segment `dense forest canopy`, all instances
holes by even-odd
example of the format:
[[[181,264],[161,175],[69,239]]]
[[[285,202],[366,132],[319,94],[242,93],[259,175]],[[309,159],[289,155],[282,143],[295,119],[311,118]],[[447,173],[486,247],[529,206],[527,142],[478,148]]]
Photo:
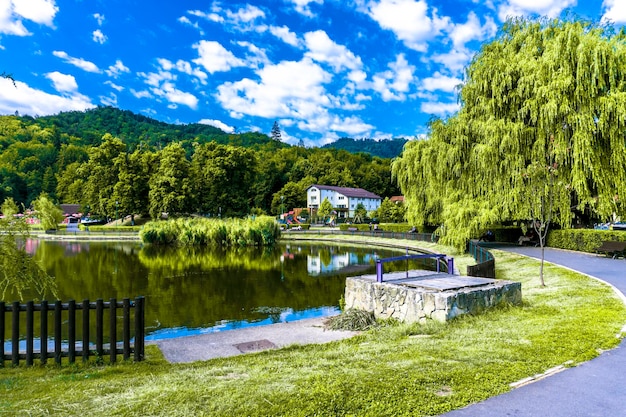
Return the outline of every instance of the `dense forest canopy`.
[[[38,117],[0,116],[0,202],[10,197],[21,207],[29,207],[42,192],[58,203],[80,203],[84,210],[103,216],[138,214],[157,216],[164,211],[173,214],[196,213],[227,216],[239,216],[251,213],[280,213],[281,195],[285,207],[306,207],[306,188],[314,183],[350,187],[362,187],[385,198],[399,193],[391,178],[391,159],[337,149],[293,147],[260,133],[227,134],[216,128],[204,125],[171,125],[109,107],[101,107],[87,112],[68,112],[54,116]]]
[[[374,156],[378,156],[384,158],[394,158],[399,156],[402,152],[404,146],[409,140],[400,138],[379,140],[363,139],[359,140],[345,137],[321,147],[323,148],[342,149],[353,153],[364,152]]]
[[[623,195],[626,188],[626,33],[615,31],[612,27],[582,21],[536,20],[519,19],[507,22],[496,40],[484,46],[467,69],[466,80],[460,95],[462,106],[458,114],[446,120],[432,121],[428,140],[410,142],[392,168],[407,201],[409,220],[417,225],[425,223],[440,224],[444,242],[461,246],[494,223],[517,220],[530,221],[544,230],[552,222],[568,228],[576,210],[604,219],[624,213]]]

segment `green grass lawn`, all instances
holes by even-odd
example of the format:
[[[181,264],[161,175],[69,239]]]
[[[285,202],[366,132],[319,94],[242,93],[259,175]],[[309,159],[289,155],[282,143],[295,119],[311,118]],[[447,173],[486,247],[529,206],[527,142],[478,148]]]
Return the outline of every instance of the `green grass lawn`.
[[[522,281],[524,304],[517,307],[506,306],[481,315],[461,318],[447,324],[429,322],[422,325],[388,323],[348,340],[321,345],[299,346],[189,364],[168,364],[155,346],[148,346],[145,362],[106,366],[88,365],[5,368],[0,370],[0,415],[119,416],[390,416],[432,416],[511,390],[511,383],[561,364],[573,366],[597,356],[601,351],[615,347],[621,339],[617,336],[626,320],[626,308],[608,286],[568,270],[548,265],[546,271],[546,289],[538,286],[538,261],[495,250],[498,278]],[[461,270],[473,261],[457,253],[456,261]],[[433,250],[451,253],[449,249],[427,244]]]

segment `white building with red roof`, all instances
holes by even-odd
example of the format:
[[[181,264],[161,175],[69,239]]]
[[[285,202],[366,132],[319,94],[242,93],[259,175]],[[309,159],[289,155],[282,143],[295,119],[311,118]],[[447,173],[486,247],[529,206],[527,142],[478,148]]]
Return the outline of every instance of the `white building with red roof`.
[[[307,190],[307,207],[311,214],[315,213],[324,199],[328,199],[340,218],[354,217],[354,211],[359,203],[363,204],[368,213],[379,208],[382,200],[380,196],[366,190],[359,188],[353,188],[333,186],[321,185],[313,184]]]

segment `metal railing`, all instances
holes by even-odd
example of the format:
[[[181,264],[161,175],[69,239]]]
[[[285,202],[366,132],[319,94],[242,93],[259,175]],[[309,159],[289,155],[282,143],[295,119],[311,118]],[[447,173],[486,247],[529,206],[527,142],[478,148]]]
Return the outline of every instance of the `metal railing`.
[[[444,260],[448,274],[454,274],[454,259],[443,254],[416,254],[410,255],[407,250],[407,254],[399,256],[380,259],[376,260],[376,272],[377,282],[382,283],[384,274],[384,263],[406,260],[406,278],[409,277],[408,261],[415,259],[426,259],[431,258],[436,259],[436,272],[441,273],[441,264]]]
[[[495,260],[492,254],[488,250],[481,246],[475,241],[470,241],[468,244],[468,251],[472,257],[476,260],[477,264],[473,265],[467,267],[467,274],[471,276],[487,278],[495,278]]]

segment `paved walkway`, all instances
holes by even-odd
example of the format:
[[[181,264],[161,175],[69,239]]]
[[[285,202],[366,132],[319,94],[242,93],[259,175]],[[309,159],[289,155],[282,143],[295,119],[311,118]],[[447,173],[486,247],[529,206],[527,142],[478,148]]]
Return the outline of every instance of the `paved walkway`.
[[[447,417],[607,417],[626,416],[626,341],[623,340],[617,348],[602,354],[593,360],[487,400],[443,415]],[[601,256],[553,249],[545,249],[545,260],[569,268],[600,279],[612,285],[623,294],[626,294],[626,261],[622,259],[612,259]],[[514,246],[500,248],[536,258],[540,257],[540,248],[518,247]]]

